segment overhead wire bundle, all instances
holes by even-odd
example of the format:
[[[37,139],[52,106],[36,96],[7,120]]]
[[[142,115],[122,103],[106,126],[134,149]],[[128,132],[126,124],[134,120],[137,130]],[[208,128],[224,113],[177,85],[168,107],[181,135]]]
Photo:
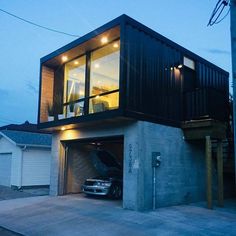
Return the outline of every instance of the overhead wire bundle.
[[[207,26],[213,26],[214,24],[218,24],[226,18],[230,11],[230,0],[218,0],[218,1],[212,13],[209,21]],[[229,7],[229,8],[227,12],[224,16],[220,18],[220,17],[222,14],[224,10],[228,5]]]
[[[46,30],[61,34],[62,34],[73,37],[79,37],[79,35],[72,34],[61,31],[51,28],[35,23],[31,21],[18,16],[5,10],[0,8],[0,12],[4,13],[17,19],[26,23],[33,25],[37,27],[42,28]]]

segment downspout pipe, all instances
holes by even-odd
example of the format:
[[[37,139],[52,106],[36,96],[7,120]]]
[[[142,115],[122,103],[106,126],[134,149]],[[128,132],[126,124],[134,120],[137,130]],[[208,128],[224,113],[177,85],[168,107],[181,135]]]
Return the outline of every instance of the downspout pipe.
[[[20,167],[20,185],[18,186],[18,190],[20,190],[22,188],[23,174],[22,175],[23,171],[23,154],[26,149],[27,149],[27,145],[25,145],[21,147],[21,158],[20,162],[21,160]]]

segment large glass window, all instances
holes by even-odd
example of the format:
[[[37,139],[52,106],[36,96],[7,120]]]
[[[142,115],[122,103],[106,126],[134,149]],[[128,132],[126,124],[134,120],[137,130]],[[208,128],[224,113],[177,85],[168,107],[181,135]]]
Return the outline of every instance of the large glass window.
[[[91,53],[90,76],[90,83],[89,96],[91,97],[89,101],[89,113],[94,113],[109,110],[117,109],[119,101],[119,70],[120,48],[120,44],[119,40],[118,40],[103,47]]]
[[[86,64],[86,55],[73,60],[65,64],[64,96],[64,118],[75,116],[80,116],[87,112],[91,114],[108,110],[118,109],[119,103],[119,71],[120,49],[120,41],[116,40],[90,53],[90,60],[87,65]],[[86,67],[90,65],[88,69],[90,74],[86,75]],[[90,87],[86,88],[87,83]],[[89,78],[89,82],[85,80]]]
[[[72,61],[67,63],[65,66],[65,82],[64,86],[66,89],[64,95],[64,103],[66,103],[65,109],[66,117],[83,115],[84,109],[84,101],[78,101],[79,99],[83,99],[85,96],[85,76],[86,64],[86,60],[85,55],[81,57],[76,59]]]

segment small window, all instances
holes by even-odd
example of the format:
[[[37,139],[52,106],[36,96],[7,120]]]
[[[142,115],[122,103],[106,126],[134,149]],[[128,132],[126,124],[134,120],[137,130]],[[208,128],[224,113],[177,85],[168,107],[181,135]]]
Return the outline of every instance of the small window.
[[[185,66],[193,70],[195,70],[195,62],[193,60],[186,57],[184,57],[184,66]]]

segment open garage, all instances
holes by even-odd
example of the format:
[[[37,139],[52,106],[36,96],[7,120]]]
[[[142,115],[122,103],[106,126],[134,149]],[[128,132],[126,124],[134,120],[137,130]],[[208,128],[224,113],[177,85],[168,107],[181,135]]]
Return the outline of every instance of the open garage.
[[[64,143],[66,152],[65,158],[64,169],[64,194],[78,193],[85,192],[90,195],[108,195],[114,198],[120,198],[119,195],[123,196],[122,195],[123,181],[123,163],[124,149],[123,138],[121,135],[116,137],[94,138],[69,141]],[[112,180],[117,182],[119,186],[114,189],[113,185],[117,185],[113,181],[111,186],[109,186],[108,193],[101,191],[101,187],[91,187],[93,186],[102,185],[104,181],[109,185],[108,181]],[[82,186],[86,183],[87,184],[86,189]],[[113,191],[119,191],[120,193],[115,192]]]

